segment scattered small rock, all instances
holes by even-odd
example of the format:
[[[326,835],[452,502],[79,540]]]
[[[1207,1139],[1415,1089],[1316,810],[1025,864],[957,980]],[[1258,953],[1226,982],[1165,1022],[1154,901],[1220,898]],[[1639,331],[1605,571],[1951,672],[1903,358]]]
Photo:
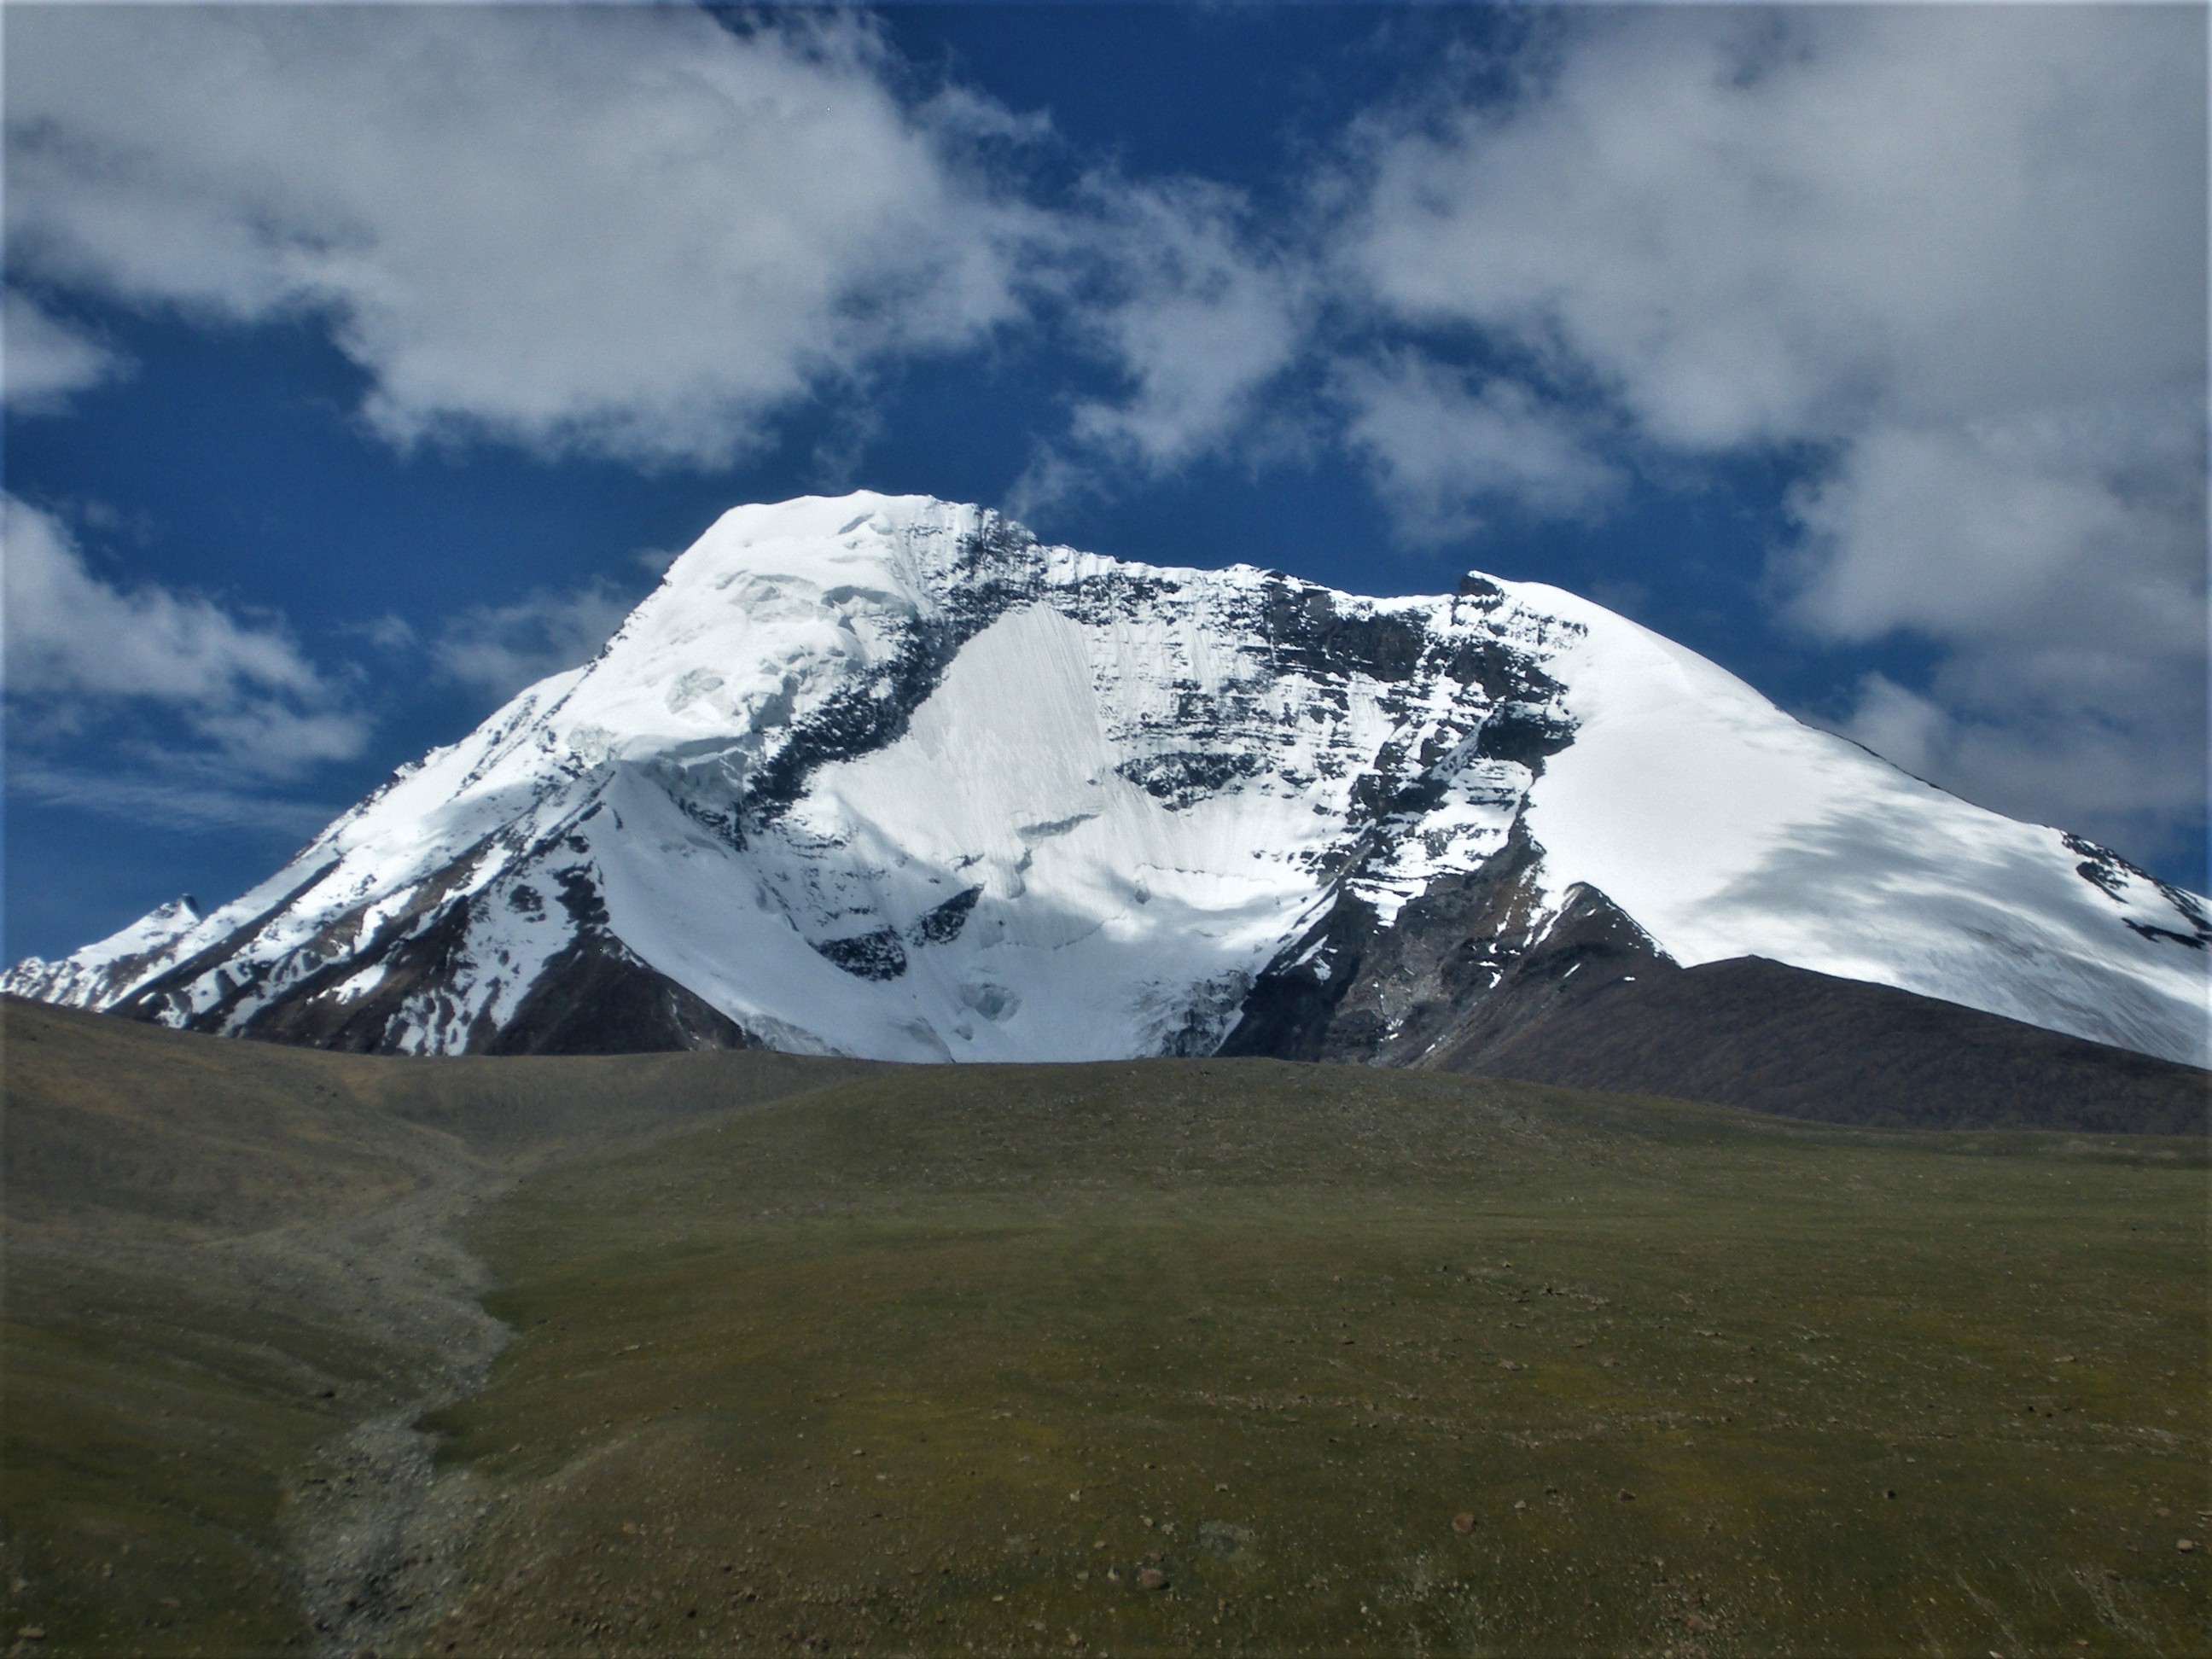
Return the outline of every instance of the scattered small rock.
[[[1158,1567],[1145,1567],[1139,1571],[1136,1581],[1138,1588],[1148,1591],[1158,1591],[1165,1589],[1169,1584],[1169,1580],[1165,1573]]]
[[[1632,1490],[1623,1488],[1619,1494],[1619,1501],[1625,1502],[1635,1501],[1636,1495]]]
[[[42,1626],[33,1625],[27,1625],[18,1629],[17,1635],[19,1639],[27,1641],[44,1641],[46,1633]]]
[[[2186,1553],[2194,1552],[2197,1547],[2194,1540],[2185,1537],[2178,1540],[2176,1547],[2178,1551]]]
[[[1893,1488],[1887,1488],[1884,1494],[1886,1498],[1894,1500],[1898,1496],[1898,1491]]]
[[[1231,1559],[1249,1559],[1257,1536],[1250,1528],[1216,1520],[1208,1520],[1200,1523],[1197,1534],[1198,1547],[1206,1553]]]
[[[1471,1533],[1474,1529],[1476,1523],[1475,1518],[1472,1512],[1462,1511],[1454,1516],[1452,1522],[1453,1529],[1463,1534]]]

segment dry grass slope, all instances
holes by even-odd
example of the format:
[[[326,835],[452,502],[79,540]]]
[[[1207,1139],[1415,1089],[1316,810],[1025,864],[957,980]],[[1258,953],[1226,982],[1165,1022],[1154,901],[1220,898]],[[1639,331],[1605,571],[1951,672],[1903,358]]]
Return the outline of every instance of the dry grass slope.
[[[426,1652],[1653,1653],[2183,1651],[2204,1641],[2202,1560],[2174,1547],[2203,1525],[2203,1163],[2198,1145],[2029,1135],[1882,1135],[1524,1087],[1261,1061],[1136,1066],[888,1073],[624,1157],[548,1174],[486,1217],[476,1237],[501,1280],[491,1306],[520,1333],[484,1392],[443,1414],[449,1456],[500,1494],[468,1595]]]
[[[9,1000],[4,1005],[5,1364],[0,1366],[0,1556],[5,1635],[28,1651],[95,1655],[343,1651],[451,1589],[459,1558],[422,1533],[428,1442],[407,1428],[422,1408],[476,1386],[506,1334],[482,1312],[483,1267],[459,1246],[457,1221],[543,1161],[648,1139],[701,1114],[727,1113],[859,1068],[759,1054],[545,1062],[371,1060],[196,1036]]]
[[[1471,1079],[1246,1060],[963,1070],[872,1067],[744,1054],[562,1060],[374,1061],[191,1038],[10,1006],[5,1615],[24,1652],[504,1654],[1085,1653],[2177,1653],[2206,1646],[2206,1509],[2205,1158],[2202,1141],[2068,1134],[1875,1133]],[[365,1431],[426,1407],[440,1440],[436,1479],[359,1464]],[[486,1307],[503,1322],[475,1372],[453,1371]],[[382,1508],[330,1490],[384,1479]]]

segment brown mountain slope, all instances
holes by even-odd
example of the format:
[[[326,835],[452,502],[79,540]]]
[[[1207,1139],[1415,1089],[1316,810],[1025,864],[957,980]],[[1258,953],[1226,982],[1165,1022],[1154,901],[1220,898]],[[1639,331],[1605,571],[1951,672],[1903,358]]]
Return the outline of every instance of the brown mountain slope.
[[[1534,1020],[1475,1046],[1439,1052],[1426,1062],[1440,1068],[1595,1090],[1663,1095],[1830,1122],[1920,1128],[2036,1127],[2110,1133],[2195,1134],[2207,1132],[2212,1074],[1883,986],[1846,980],[1747,957],[1680,970],[1667,962],[1638,963],[1634,978],[1611,977],[1577,998],[1556,1000]]]

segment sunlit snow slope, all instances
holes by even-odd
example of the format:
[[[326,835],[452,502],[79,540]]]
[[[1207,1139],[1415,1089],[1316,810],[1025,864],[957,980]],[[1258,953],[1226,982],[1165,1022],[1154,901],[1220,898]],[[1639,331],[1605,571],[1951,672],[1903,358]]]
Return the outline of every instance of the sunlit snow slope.
[[[383,1052],[563,1051],[759,1043],[895,1059],[1037,1060],[1198,1052],[1363,1010],[1352,1058],[1415,1064],[1531,950],[1593,917],[1685,965],[1746,954],[1893,985],[2149,1054],[2205,1060],[2206,908],[2089,843],[1973,808],[1790,718],[1709,662],[1559,590],[1469,577],[1454,597],[1354,599],[1249,567],[1163,570],[1047,546],[979,508],[867,494],[732,510],[684,554],[593,662],[531,687],[457,745],[433,752],[338,820],[264,884],[208,915],[172,905],[61,963],[19,963],[6,989],[183,1026]]]

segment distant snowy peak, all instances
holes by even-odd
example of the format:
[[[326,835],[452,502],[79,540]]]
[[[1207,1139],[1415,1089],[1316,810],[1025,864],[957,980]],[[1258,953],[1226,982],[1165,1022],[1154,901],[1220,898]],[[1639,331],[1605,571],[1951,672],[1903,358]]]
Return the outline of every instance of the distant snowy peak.
[[[927,498],[863,495],[733,509],[684,554],[593,661],[526,690],[459,743],[427,756],[331,825],[271,880],[208,916],[172,906],[64,963],[19,964],[7,989],[196,1029],[384,1052],[554,1052],[751,1044],[902,1059],[1039,1060],[1232,1051],[1430,1065],[1516,1018],[1575,974],[1749,955],[1893,985],[2147,1053],[2203,1062],[2208,921],[2203,903],[2083,842],[1974,809],[1786,714],[1711,663],[1571,594],[1471,574],[1451,596],[1362,599],[1243,564],[1213,571],[1150,568],[1044,544],[993,513]]]
[[[49,963],[33,956],[15,964],[0,981],[0,989],[40,1000],[83,1007],[104,1007],[174,963],[180,943],[204,921],[194,898],[187,894],[164,903],[122,930],[58,962]]]

